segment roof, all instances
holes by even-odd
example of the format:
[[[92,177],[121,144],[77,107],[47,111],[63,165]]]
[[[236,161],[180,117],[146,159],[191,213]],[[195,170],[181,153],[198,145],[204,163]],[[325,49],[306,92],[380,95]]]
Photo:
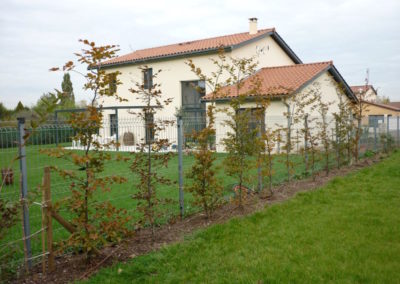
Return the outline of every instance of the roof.
[[[378,107],[400,112],[400,107],[396,107],[391,105],[385,104],[374,102],[363,100],[362,102],[366,104],[368,104],[373,105]]]
[[[333,76],[337,81],[342,82],[349,97],[355,99],[354,95],[346,83],[333,65],[333,61],[329,61],[325,62],[322,62],[274,67],[269,67],[263,68],[253,75],[245,79],[244,85],[241,90],[242,94],[247,92],[246,96],[268,95],[268,96],[277,97],[291,94],[299,90],[315,79],[320,74],[324,71],[330,71]],[[222,88],[214,98],[217,99],[224,99],[236,97],[234,86],[230,85]],[[252,81],[257,75],[261,83],[261,93],[255,94],[248,93],[251,88]],[[204,97],[205,100],[209,100],[213,98],[213,94],[211,93]]]
[[[178,43],[169,45],[137,50],[131,53],[117,57],[102,63],[102,66],[110,66],[131,64],[144,63],[151,61],[175,57],[206,53],[217,52],[222,47],[228,51],[267,36],[272,36],[276,41],[292,59],[296,63],[301,63],[301,60],[297,56],[276,32],[274,27],[269,29],[261,29],[255,34],[251,34],[248,32],[239,33],[228,35]]]
[[[390,102],[389,105],[393,107],[400,108],[400,102]]]
[[[371,89],[376,93],[376,92],[373,86],[371,85],[359,85],[357,86],[350,86],[351,90],[355,93],[359,93],[360,89],[361,90],[365,92]]]

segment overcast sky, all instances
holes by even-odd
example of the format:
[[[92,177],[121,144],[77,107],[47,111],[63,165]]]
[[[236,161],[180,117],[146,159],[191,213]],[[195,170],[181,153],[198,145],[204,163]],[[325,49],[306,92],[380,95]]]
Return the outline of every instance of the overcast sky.
[[[218,1],[214,0],[186,1],[169,0],[165,1],[123,1],[81,0],[77,1],[35,0],[24,0],[20,1],[2,0],[0,15],[0,101],[8,107],[15,107],[19,100],[29,106],[35,103],[43,93],[59,88],[62,80],[62,73],[49,73],[48,68],[61,65],[73,57],[73,53],[80,50],[79,38],[86,38],[100,44],[120,44],[120,55],[134,50],[178,42],[247,31],[249,17],[257,17],[259,28],[275,27],[281,36],[305,63],[310,62],[332,60],[349,85],[364,84],[366,69],[370,69],[370,81],[377,88],[380,95],[389,96],[392,101],[400,101],[400,0],[334,0],[311,0],[307,1],[291,0],[268,1],[264,0],[238,0]],[[77,100],[85,99],[85,95],[81,90],[82,80],[72,73],[72,80]]]

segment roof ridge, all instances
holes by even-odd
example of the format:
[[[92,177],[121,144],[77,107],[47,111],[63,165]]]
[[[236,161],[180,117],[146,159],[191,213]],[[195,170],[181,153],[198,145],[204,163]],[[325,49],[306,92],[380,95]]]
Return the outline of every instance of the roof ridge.
[[[371,87],[374,85],[370,84],[366,84],[368,85],[362,84],[364,85],[352,85],[349,87],[363,87],[368,86],[366,87]]]
[[[305,66],[314,65],[319,65],[326,64],[333,65],[333,61],[331,60],[329,61],[323,61],[319,62],[305,63],[295,64],[289,65],[273,66],[267,67],[263,67],[258,71],[265,69],[271,69],[288,68],[297,68]]]
[[[381,107],[386,108],[397,111],[400,111],[400,108],[390,105],[382,103],[375,102],[366,100],[362,100],[362,102],[367,103]]]
[[[146,48],[138,49],[126,54],[122,55],[123,56],[142,51],[147,50],[151,50],[163,47],[167,47],[177,45],[182,45],[190,43],[193,43],[206,40],[215,40],[215,39],[228,37],[247,34],[250,32],[246,31],[248,32],[235,33],[226,35],[211,37],[199,39],[185,41],[169,44],[152,47]],[[275,32],[275,27],[271,28],[258,29],[257,34],[252,35],[255,36],[260,35],[267,32]]]

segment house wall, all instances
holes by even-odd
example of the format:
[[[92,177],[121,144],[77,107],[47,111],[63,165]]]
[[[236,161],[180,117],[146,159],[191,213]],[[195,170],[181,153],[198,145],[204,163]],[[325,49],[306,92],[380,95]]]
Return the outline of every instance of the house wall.
[[[182,106],[181,92],[181,81],[185,81],[198,80],[198,78],[185,63],[189,58],[209,76],[216,69],[215,65],[211,62],[210,58],[214,59],[218,58],[217,54],[207,54],[209,55],[196,56],[166,60],[162,60],[150,63],[146,66],[153,69],[153,73],[160,69],[163,70],[157,77],[153,79],[154,83],[161,83],[162,96],[166,98],[173,98],[172,103],[157,113],[156,118],[164,117],[173,118],[177,110]],[[266,37],[235,49],[229,55],[236,58],[249,58],[253,56],[259,61],[258,68],[273,66],[295,64],[290,58],[271,37]],[[115,106],[144,105],[141,101],[136,99],[129,89],[135,86],[135,82],[142,83],[142,73],[138,65],[130,65],[106,69],[112,72],[117,70],[123,73],[118,77],[122,84],[117,87],[117,94],[128,100],[125,102],[118,102],[111,98],[106,98],[98,102],[104,106]],[[119,110],[118,116],[121,121],[135,117],[135,115],[129,113],[129,110]],[[109,118],[109,114],[114,113],[114,111],[104,111],[105,118]],[[257,53],[258,47],[264,48],[264,51]],[[109,135],[109,129],[104,129],[105,135]],[[119,134],[123,135],[124,129],[120,129]],[[210,92],[207,86],[206,92]],[[138,110],[132,110],[137,112]]]
[[[369,88],[365,95],[365,100],[371,101],[372,102],[376,102],[377,100],[377,94],[374,90],[370,88],[370,90]]]
[[[369,88],[365,94],[363,98],[363,100],[374,102],[378,101],[377,100],[377,93],[371,88]],[[356,92],[355,91],[355,95],[357,95],[359,97],[360,94]]]
[[[371,115],[385,115],[385,116],[389,115],[396,116],[400,116],[400,112],[398,111],[392,110],[377,106],[373,105],[368,105],[366,106],[366,110],[365,112],[366,116]]]
[[[378,106],[367,104],[365,108],[364,114],[365,114],[362,120],[362,124],[367,126],[369,121],[368,116],[375,115],[382,115],[386,118],[388,115],[393,117],[400,116],[400,112],[398,111],[392,110]]]

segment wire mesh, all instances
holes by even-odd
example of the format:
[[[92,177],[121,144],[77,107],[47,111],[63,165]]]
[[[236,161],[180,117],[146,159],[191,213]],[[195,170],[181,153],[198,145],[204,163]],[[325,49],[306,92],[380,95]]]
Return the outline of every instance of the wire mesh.
[[[77,133],[67,122],[60,121],[47,123],[33,131],[26,145],[27,174],[30,206],[29,206],[32,248],[32,259],[36,264],[46,252],[42,251],[40,235],[42,228],[42,215],[40,203],[42,198],[40,186],[42,182],[44,167],[55,166],[73,171],[80,171],[71,162],[46,155],[42,150],[60,147],[80,153],[85,148],[80,141],[74,138]],[[169,139],[170,145],[160,149],[152,149],[151,152],[178,152],[177,117],[155,118],[153,123],[149,124],[138,118],[121,117],[117,119],[105,119],[93,139],[103,144],[113,141],[119,144],[102,150],[110,152],[112,156],[120,155],[129,158],[141,150],[141,144],[146,143],[147,139]],[[291,119],[289,124],[286,116],[266,116],[265,127],[275,132],[281,138],[275,140],[273,150],[276,157],[274,164],[274,185],[286,179],[284,161],[281,155],[289,138],[291,143],[291,158],[294,163],[295,175],[304,171],[305,121]],[[20,201],[20,176],[17,141],[19,136],[16,120],[9,122],[0,122],[0,163],[3,184],[0,195],[1,200],[12,202]],[[139,213],[135,211],[136,202],[132,197],[136,192],[137,178],[130,168],[130,163],[121,161],[108,161],[100,177],[110,177],[116,174],[124,176],[128,182],[121,184],[114,184],[110,191],[97,193],[92,202],[94,204],[107,200],[117,207],[125,209],[134,217],[130,225],[133,229]],[[400,146],[399,117],[387,117],[383,120],[379,117],[371,117],[361,125],[362,133],[359,145],[360,153],[364,154],[369,151],[385,151],[392,147]],[[25,264],[24,247],[24,236],[20,220],[16,225],[6,231],[0,242],[0,272],[9,269],[16,271]],[[161,168],[157,172],[177,183],[160,188],[159,193],[162,198],[170,198],[173,202],[161,208],[164,217],[159,220],[160,224],[169,220],[168,219],[179,215],[178,171],[178,156],[174,154],[168,168]],[[195,161],[192,152],[196,150],[196,143],[191,134],[204,128],[208,122],[203,118],[193,117],[183,117],[183,154],[184,177]],[[216,133],[209,146],[217,152],[217,163],[223,170],[226,154],[224,140],[232,130],[224,117],[218,117],[215,122]],[[71,192],[71,182],[52,172],[51,177],[51,191],[53,203],[69,197]],[[337,131],[334,117],[327,117],[327,135],[333,152],[333,146],[337,139]],[[53,235],[55,243],[67,239],[70,233],[53,220]],[[311,117],[307,117],[309,135],[317,135],[319,130],[320,117]],[[228,193],[236,181],[222,170],[217,173]],[[185,192],[185,213],[189,214],[200,210],[191,204],[192,196]],[[247,187],[257,188],[257,171],[252,169]],[[153,124],[164,125],[153,137],[148,136],[149,128]],[[67,221],[73,216],[66,206],[61,206],[59,212]],[[185,178],[184,185],[189,185],[191,181]],[[12,179],[8,180],[4,176],[10,177],[12,173]],[[14,252],[9,256],[10,248]],[[7,257],[7,262],[1,261]],[[31,131],[27,125],[27,131]],[[319,142],[319,148],[323,143]]]

